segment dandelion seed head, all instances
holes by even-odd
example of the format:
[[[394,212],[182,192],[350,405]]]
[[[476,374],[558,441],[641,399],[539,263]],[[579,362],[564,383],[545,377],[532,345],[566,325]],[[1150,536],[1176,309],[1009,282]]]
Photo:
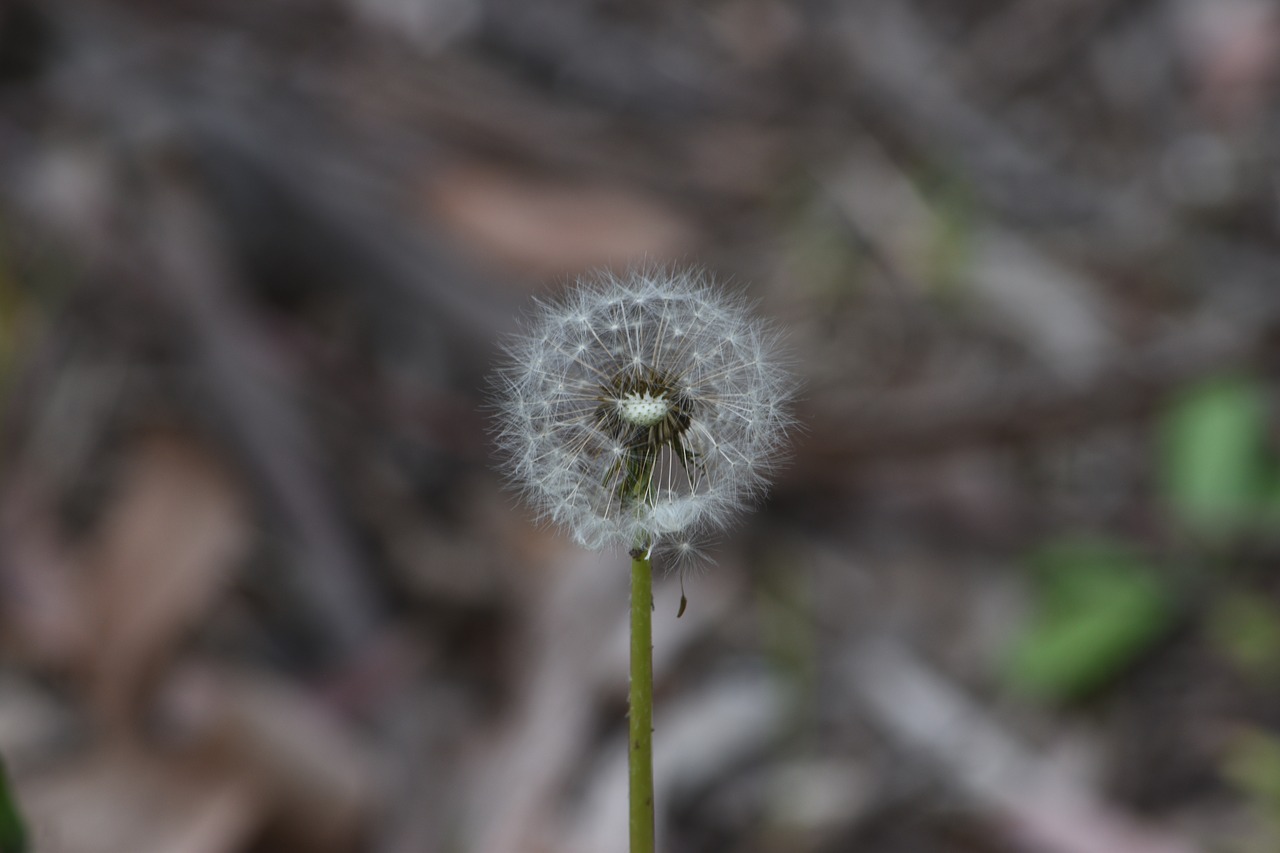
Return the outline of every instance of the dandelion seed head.
[[[509,476],[546,520],[562,525],[586,548],[660,548],[687,559],[699,537],[721,527],[762,492],[787,438],[794,380],[778,362],[776,333],[750,315],[743,301],[708,284],[696,273],[649,270],[625,276],[604,275],[578,281],[559,302],[539,302],[524,334],[507,343],[509,362],[495,377],[496,436]]]

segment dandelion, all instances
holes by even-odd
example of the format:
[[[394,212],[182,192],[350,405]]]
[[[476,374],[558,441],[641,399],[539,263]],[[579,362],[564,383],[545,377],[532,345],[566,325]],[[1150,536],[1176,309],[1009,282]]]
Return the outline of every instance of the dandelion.
[[[666,551],[675,556],[690,553],[690,545],[722,526],[760,494],[781,450],[790,418],[788,407],[793,381],[777,361],[775,333],[749,315],[743,302],[703,283],[696,274],[659,271],[581,281],[561,302],[541,304],[529,328],[509,345],[510,364],[498,377],[498,443],[506,455],[512,477],[543,517],[566,528],[583,547]]]
[[[579,544],[589,548],[625,548],[631,553],[631,675],[629,721],[630,836],[632,853],[653,851],[651,554],[666,551],[678,563],[695,553],[698,540],[724,525],[761,493],[784,445],[793,380],[777,360],[777,334],[750,315],[744,302],[707,284],[695,273],[658,270],[579,281],[560,302],[541,303],[526,330],[509,344],[509,364],[496,376],[497,438],[512,478],[544,518],[565,527]]]

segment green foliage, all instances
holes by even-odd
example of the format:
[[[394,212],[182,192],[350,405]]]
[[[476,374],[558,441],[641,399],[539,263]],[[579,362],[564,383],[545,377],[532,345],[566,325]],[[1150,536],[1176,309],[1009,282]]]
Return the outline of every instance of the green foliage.
[[[1232,848],[1251,853],[1276,850],[1276,842],[1280,837],[1280,740],[1271,734],[1257,729],[1247,729],[1234,738],[1229,746],[1223,762],[1223,773],[1227,780],[1243,794],[1258,822],[1257,828],[1245,842]]]
[[[757,587],[757,598],[763,646],[771,662],[782,676],[793,682],[807,697],[817,689],[818,675],[817,669],[818,645],[814,613],[814,594],[810,577],[807,573],[795,570],[794,564],[780,553],[766,563],[768,571]]]
[[[1256,381],[1237,379],[1213,379],[1186,389],[1174,402],[1163,421],[1161,472],[1166,500],[1181,521],[1197,534],[1216,539],[1239,531],[1241,527],[1257,520],[1266,508],[1268,479],[1276,468],[1266,449],[1267,418],[1264,390]]]
[[[1172,601],[1152,571],[1137,556],[1116,544],[1101,542],[1071,542],[1049,547],[1031,559],[1036,581],[1034,614],[1014,643],[1004,672],[1010,685],[1021,692],[1051,700],[1067,700],[1081,697],[1106,685],[1165,632],[1172,618]]]
[[[1208,615],[1208,631],[1211,643],[1243,673],[1268,683],[1280,672],[1280,610],[1266,597],[1249,592],[1237,591],[1227,593],[1214,603]]]
[[[787,230],[785,262],[790,275],[798,282],[803,282],[812,297],[826,303],[836,303],[857,292],[862,286],[869,263],[862,249],[850,237],[847,226],[840,222],[834,213],[822,205],[816,205],[810,202],[809,206],[795,214],[794,224]]]
[[[1263,731],[1250,729],[1243,732],[1234,739],[1226,756],[1224,772],[1229,781],[1252,796],[1268,803],[1280,817],[1280,740]]]
[[[933,227],[927,260],[926,279],[934,286],[936,295],[950,300],[962,294],[964,277],[972,261],[974,232],[976,219],[975,207],[970,195],[962,185],[952,182],[945,184],[932,198]]]
[[[0,853],[26,853],[28,846],[26,832],[14,797],[2,764],[0,764]]]

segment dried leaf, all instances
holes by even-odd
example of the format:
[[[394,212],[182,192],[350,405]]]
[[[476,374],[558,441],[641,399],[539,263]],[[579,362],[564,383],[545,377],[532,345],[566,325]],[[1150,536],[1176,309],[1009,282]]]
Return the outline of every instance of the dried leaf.
[[[167,728],[182,731],[185,755],[225,774],[250,779],[270,812],[270,825],[275,834],[301,849],[317,852],[350,850],[368,824],[377,793],[375,768],[370,753],[311,697],[286,683],[264,674],[249,674],[188,666],[166,686],[161,703]]]
[[[128,711],[151,668],[159,662],[208,607],[229,577],[247,542],[248,530],[239,492],[223,468],[200,447],[175,435],[148,438],[127,461],[125,477],[114,502],[108,509],[86,560],[98,633],[88,665],[94,707],[108,721],[123,725],[128,719]]]
[[[557,275],[594,267],[628,264],[683,255],[690,250],[696,230],[678,213],[631,191],[601,186],[563,184],[486,168],[462,167],[445,173],[430,187],[428,202],[433,212],[485,256],[495,256],[526,273]]]
[[[250,783],[227,776],[198,772],[173,763],[162,763],[132,751],[114,750],[95,752],[51,775],[24,785],[23,802],[35,848],[45,853],[233,853],[242,852],[260,823],[262,801]]]

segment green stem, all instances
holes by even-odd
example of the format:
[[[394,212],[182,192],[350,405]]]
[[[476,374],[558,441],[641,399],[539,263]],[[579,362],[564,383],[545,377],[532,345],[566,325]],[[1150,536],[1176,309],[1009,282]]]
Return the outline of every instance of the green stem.
[[[654,853],[654,793],[652,751],[653,676],[652,669],[652,569],[648,553],[637,548],[633,553],[631,576],[631,616],[629,742],[629,803],[630,853]]]

